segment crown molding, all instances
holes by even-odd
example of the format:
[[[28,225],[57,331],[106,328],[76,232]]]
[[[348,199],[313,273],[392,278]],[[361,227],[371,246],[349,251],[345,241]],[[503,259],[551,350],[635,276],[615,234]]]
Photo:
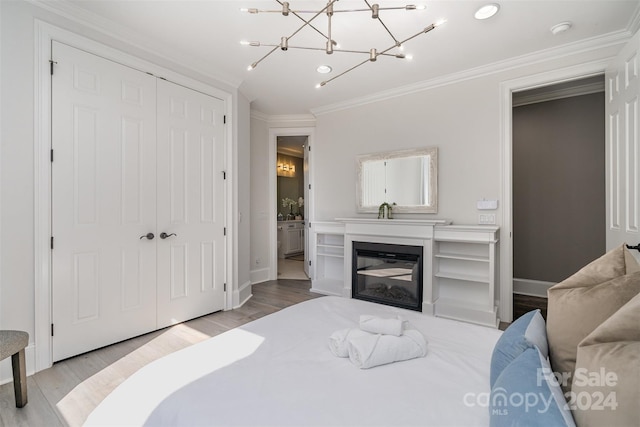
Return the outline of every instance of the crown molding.
[[[555,90],[549,90],[548,92],[529,95],[514,96],[512,106],[516,107],[528,105],[555,100],[584,95],[603,92],[605,91],[604,78],[601,82],[579,85],[573,87]]]
[[[632,35],[629,31],[623,30],[592,38],[587,39],[553,48],[542,50],[536,52],[481,66],[412,84],[343,102],[332,104],[311,109],[312,113],[317,116],[386,100],[418,92],[482,77],[514,69],[564,58],[571,55],[576,55],[607,47],[625,44]]]
[[[203,76],[236,89],[240,86],[243,80],[228,75],[216,74],[211,73],[205,64],[196,64],[191,57],[175,50],[166,49],[166,46],[158,47],[154,41],[129,28],[118,24],[113,21],[100,16],[79,7],[66,0],[47,1],[43,0],[24,0],[34,6],[52,13],[126,44],[137,49],[142,50],[179,67],[185,67]],[[167,51],[171,53],[162,53]]]
[[[316,122],[316,117],[311,114],[300,114],[278,115],[269,115],[264,113],[257,110],[252,109],[250,112],[250,118],[260,120],[267,123],[283,122],[288,123],[294,125],[298,123],[303,123],[308,124],[308,122]]]
[[[631,35],[632,35],[639,31],[640,29],[640,2],[631,16],[629,21],[627,25],[627,28]]]

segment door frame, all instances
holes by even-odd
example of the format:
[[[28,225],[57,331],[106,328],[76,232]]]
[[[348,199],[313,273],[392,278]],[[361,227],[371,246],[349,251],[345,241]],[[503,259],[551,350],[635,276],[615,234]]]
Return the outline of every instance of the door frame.
[[[307,136],[307,145],[306,149],[313,146],[315,133],[315,127],[297,127],[278,128],[274,127],[269,129],[269,155],[268,162],[269,166],[268,173],[269,189],[268,193],[269,207],[268,221],[269,227],[269,280],[277,280],[277,214],[278,210],[277,189],[277,172],[276,168],[277,158],[277,136]],[[304,201],[306,206],[308,203],[308,218],[305,216],[305,249],[308,249],[309,233],[309,225],[313,219],[314,215],[312,190],[313,186],[309,187],[313,181],[313,161],[312,150],[308,150],[309,182],[304,183],[309,189],[309,197]],[[308,254],[308,250],[304,253]]]
[[[606,68],[611,60],[605,59],[579,65],[500,82],[500,144],[501,184],[502,214],[500,236],[500,263],[499,276],[500,290],[499,315],[502,322],[513,322],[513,242],[512,238],[513,226],[512,173],[512,108],[512,93],[604,74]]]
[[[224,165],[227,177],[225,183],[225,221],[227,229],[227,237],[225,245],[225,283],[233,284],[236,279],[233,275],[233,253],[236,230],[231,219],[237,217],[237,206],[233,204],[234,173],[236,161],[233,148],[234,133],[233,95],[229,93],[171,70],[146,61],[127,53],[40,20],[35,18],[34,55],[34,244],[35,277],[34,290],[35,313],[34,326],[34,364],[36,372],[52,366],[52,339],[51,335],[52,315],[51,208],[51,82],[50,73],[51,45],[54,40],[119,63],[123,65],[159,76],[186,87],[223,100],[226,118]],[[232,290],[227,290],[225,297],[225,309],[232,308]]]

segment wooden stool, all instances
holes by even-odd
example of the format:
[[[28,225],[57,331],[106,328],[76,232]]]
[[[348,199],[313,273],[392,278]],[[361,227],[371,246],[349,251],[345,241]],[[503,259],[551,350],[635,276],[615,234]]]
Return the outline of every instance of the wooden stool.
[[[16,407],[21,408],[27,404],[27,386],[26,375],[25,348],[28,344],[29,337],[28,333],[22,331],[0,330],[0,361],[10,356],[12,357],[12,361],[13,377]]]

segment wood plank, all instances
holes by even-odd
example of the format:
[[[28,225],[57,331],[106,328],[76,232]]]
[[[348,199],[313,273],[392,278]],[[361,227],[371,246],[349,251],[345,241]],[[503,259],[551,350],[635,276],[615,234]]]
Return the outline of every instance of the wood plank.
[[[64,425],[55,412],[31,376],[27,378],[28,398],[28,404],[22,408],[15,408],[13,384],[12,382],[0,386],[0,426],[14,427],[29,426],[40,426],[55,427]]]

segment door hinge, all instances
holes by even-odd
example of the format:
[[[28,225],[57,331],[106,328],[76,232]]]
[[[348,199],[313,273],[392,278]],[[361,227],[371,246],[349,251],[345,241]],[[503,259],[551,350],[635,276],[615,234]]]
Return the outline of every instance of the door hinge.
[[[225,226],[223,229],[223,235],[226,236],[227,232],[227,230]]]
[[[53,338],[54,334],[54,324],[51,324],[51,335]]]
[[[226,124],[226,115],[223,115],[223,124]]]
[[[54,151],[55,150],[51,149],[50,154],[50,161],[53,162],[54,160]]]
[[[308,262],[308,263],[310,267],[312,263],[310,259]]]
[[[50,74],[53,75],[54,73],[54,64],[57,64],[57,62],[52,60],[49,60],[50,64]]]
[[[54,249],[54,237],[52,236],[51,235],[50,244],[51,249]]]
[[[226,292],[226,289],[227,285],[225,282],[223,285],[223,291]]]
[[[311,184],[308,184],[308,189],[311,190]]]
[[[309,221],[308,226],[310,228],[311,228],[311,224]]]
[[[226,180],[226,171],[222,171],[223,176],[223,180]]]
[[[311,151],[311,147],[309,144],[308,149],[309,153]]]

